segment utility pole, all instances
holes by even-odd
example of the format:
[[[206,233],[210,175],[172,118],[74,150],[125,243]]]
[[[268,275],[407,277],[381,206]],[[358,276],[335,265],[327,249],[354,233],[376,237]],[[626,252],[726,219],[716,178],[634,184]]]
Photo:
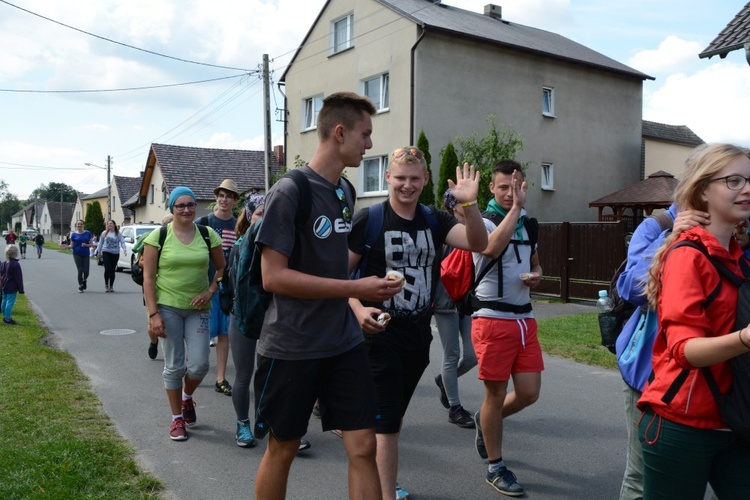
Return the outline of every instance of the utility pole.
[[[107,213],[107,221],[111,220],[111,205],[112,201],[111,192],[111,157],[109,154],[107,157],[107,185],[108,191],[107,189],[108,194],[107,205],[108,208]],[[105,224],[106,226],[106,221]]]
[[[271,175],[271,132],[270,109],[270,86],[269,63],[268,54],[263,54],[263,67],[262,71],[263,85],[264,115],[264,156],[265,178],[265,191],[267,194],[270,187]]]

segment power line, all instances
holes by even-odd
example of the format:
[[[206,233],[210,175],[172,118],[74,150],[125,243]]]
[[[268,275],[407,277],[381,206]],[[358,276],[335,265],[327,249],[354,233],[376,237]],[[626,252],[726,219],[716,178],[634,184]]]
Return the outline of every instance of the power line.
[[[100,93],[113,92],[156,89],[182,86],[212,82],[241,77],[248,75],[250,73],[243,73],[243,74],[198,81],[180,83],[149,86],[112,89],[92,89],[70,90],[34,90],[12,89],[0,89],[0,92],[23,93],[41,93],[60,94],[83,93]]]
[[[150,54],[186,63],[224,69],[243,71],[249,71],[249,69],[224,66],[201,62],[184,59],[159,53],[120,42],[68,25],[15,5],[5,0],[0,0],[0,3],[2,3],[20,10],[37,17],[87,35],[112,43]]]

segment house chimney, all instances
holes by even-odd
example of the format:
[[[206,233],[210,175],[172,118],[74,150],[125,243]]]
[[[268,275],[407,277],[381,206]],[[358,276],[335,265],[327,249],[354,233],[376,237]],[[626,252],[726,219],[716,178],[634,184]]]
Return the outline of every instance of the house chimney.
[[[274,146],[273,150],[277,160],[277,165],[281,166],[285,165],[284,150],[284,149],[283,145],[276,145],[278,146]]]
[[[492,18],[498,20],[502,20],[502,10],[501,6],[492,4],[487,4],[484,8],[484,15]]]

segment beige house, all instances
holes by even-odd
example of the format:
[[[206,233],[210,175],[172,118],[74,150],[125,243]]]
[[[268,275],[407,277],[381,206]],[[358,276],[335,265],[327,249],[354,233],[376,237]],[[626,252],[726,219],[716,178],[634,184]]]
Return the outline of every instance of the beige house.
[[[487,5],[483,14],[445,5],[436,0],[327,0],[280,81],[285,85],[287,157],[309,159],[317,146],[316,117],[325,96],[344,89],[371,96],[379,112],[373,119],[373,146],[359,168],[346,169],[357,189],[360,207],[375,203],[387,195],[384,177],[388,154],[395,148],[414,143],[422,130],[431,144],[433,178],[440,164],[439,151],[458,136],[485,135],[488,115],[495,115],[498,129],[509,128],[520,134],[525,145],[517,160],[528,164],[527,177],[531,187],[527,200],[527,209],[542,221],[595,220],[597,215],[588,208],[588,201],[639,181],[641,173],[642,82],[652,78],[560,35],[504,20],[499,6]]]
[[[643,143],[643,161],[644,179],[659,171],[664,171],[679,179],[681,176],[685,161],[694,148],[705,142],[685,125],[671,125],[644,120],[642,129]]]
[[[85,221],[85,217],[91,205],[95,202],[99,203],[102,215],[106,223],[107,213],[107,204],[108,188],[105,187],[91,194],[79,197],[82,208],[83,218]]]

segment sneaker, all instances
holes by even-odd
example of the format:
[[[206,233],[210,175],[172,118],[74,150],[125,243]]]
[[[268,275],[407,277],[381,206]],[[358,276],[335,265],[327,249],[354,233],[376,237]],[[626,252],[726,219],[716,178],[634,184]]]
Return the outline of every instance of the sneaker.
[[[474,420],[469,412],[465,410],[462,406],[458,406],[455,410],[449,410],[448,421],[459,426],[463,428],[474,428],[475,424]]]
[[[223,382],[216,382],[215,385],[215,391],[218,392],[222,393],[228,396],[232,396],[232,388],[230,384],[225,380],[221,381]]]
[[[212,337],[211,339],[210,337],[209,346],[211,347],[215,347],[216,345],[216,338]]]
[[[3,322],[10,325],[17,325],[17,322],[15,321],[11,318],[5,318],[4,317]]]
[[[236,428],[237,426],[236,435],[236,442],[237,446],[242,447],[246,447],[250,448],[255,446],[256,442],[254,436],[252,435],[251,428],[249,420],[247,421],[237,421]]]
[[[396,500],[406,500],[410,497],[408,491],[403,488],[397,483],[396,486],[396,494],[395,496]]]
[[[441,373],[435,377],[435,382],[438,387],[440,391],[440,402],[446,409],[450,408],[449,400],[444,387]]]
[[[483,436],[480,424],[480,413],[478,410],[474,415],[475,427],[476,431],[475,438],[475,446],[477,451],[481,458],[485,459],[489,458],[488,457],[487,451],[484,443]]]
[[[298,452],[301,451],[309,449],[311,447],[311,443],[307,440],[303,438],[304,439],[301,439],[298,450]]]
[[[183,441],[187,439],[186,424],[184,418],[178,418],[173,420],[170,429],[169,433],[170,437],[173,441]]]
[[[79,293],[83,293],[84,289],[83,285],[79,285]]]
[[[153,343],[149,343],[148,351],[148,355],[151,360],[155,359],[158,353],[158,339],[157,342]]]
[[[87,289],[87,282],[85,279],[82,284],[82,289],[85,290]]]
[[[515,474],[505,467],[503,467],[493,473],[487,472],[486,482],[498,492],[505,495],[516,497],[523,496],[524,490],[518,483]]]
[[[193,398],[186,400],[182,400],[181,408],[182,410],[185,425],[189,427],[195,424],[197,420],[195,408],[195,402]]]

